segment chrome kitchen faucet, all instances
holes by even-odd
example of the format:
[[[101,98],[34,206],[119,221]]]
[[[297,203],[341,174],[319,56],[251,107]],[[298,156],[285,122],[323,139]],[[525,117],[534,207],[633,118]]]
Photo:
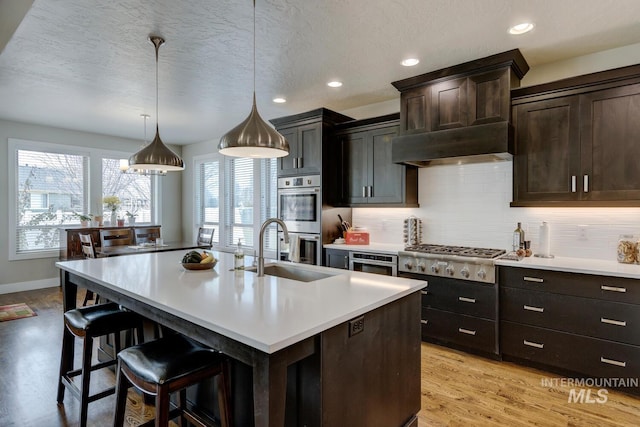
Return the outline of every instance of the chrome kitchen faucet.
[[[281,226],[283,230],[284,238],[284,243],[289,243],[289,239],[288,230],[284,222],[278,218],[269,218],[262,224],[259,235],[259,239],[257,275],[259,277],[264,277],[264,234],[266,230],[270,223],[275,222]]]

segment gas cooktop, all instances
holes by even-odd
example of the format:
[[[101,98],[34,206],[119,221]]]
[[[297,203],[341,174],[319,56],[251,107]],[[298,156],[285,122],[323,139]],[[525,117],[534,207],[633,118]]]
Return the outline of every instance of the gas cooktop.
[[[416,252],[428,254],[445,255],[468,257],[485,258],[490,259],[495,258],[505,253],[506,251],[501,249],[481,248],[442,245],[428,244],[420,244],[406,247],[405,252]]]

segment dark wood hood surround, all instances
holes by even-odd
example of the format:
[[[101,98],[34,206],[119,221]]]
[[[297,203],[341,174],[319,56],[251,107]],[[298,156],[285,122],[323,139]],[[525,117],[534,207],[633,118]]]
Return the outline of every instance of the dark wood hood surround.
[[[510,89],[519,87],[521,79],[530,68],[518,49],[505,52],[391,83],[401,92],[400,132],[392,143],[392,162],[424,167],[436,163],[482,161],[496,159],[510,158],[513,153],[513,128],[511,124]]]

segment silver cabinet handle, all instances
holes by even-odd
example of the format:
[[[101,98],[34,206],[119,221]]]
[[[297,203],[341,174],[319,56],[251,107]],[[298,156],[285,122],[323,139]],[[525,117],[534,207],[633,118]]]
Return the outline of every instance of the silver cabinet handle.
[[[477,300],[473,298],[469,298],[460,296],[458,298],[459,301],[464,302],[471,303],[475,303],[476,301]]]
[[[540,313],[544,312],[544,308],[542,307],[538,307],[526,305],[523,306],[524,309],[529,311],[540,312]]]
[[[300,157],[299,156],[297,164],[297,168],[303,168],[303,159],[304,158]]]
[[[369,198],[373,197],[373,190],[372,186],[369,186],[368,189],[368,197],[371,197]]]
[[[609,324],[619,326],[625,327],[626,325],[626,321],[621,321],[610,319],[605,318],[601,318],[601,323]]]
[[[421,323],[425,325],[428,324],[428,320],[421,319]]]
[[[298,158],[296,157],[297,158],[293,158],[293,168],[296,169],[298,168]]]
[[[601,356],[600,360],[603,364],[604,363],[621,367],[626,367],[626,362],[623,361],[619,361],[611,359],[606,358]]]
[[[423,295],[427,295],[429,294],[428,291],[424,290],[422,290],[421,293]]]
[[[608,291],[624,293],[626,293],[626,288],[620,287],[609,286],[605,285],[601,285],[601,290]]]
[[[576,176],[574,175],[572,176],[571,177],[571,192],[575,193],[577,191]]]
[[[542,283],[544,282],[544,279],[540,278],[531,277],[527,276],[524,276],[523,279],[525,281],[531,282]]]
[[[476,331],[474,330],[470,330],[462,328],[458,328],[458,331],[465,334],[474,336],[476,335]]]
[[[584,175],[583,178],[583,192],[589,192],[589,177],[588,175]]]
[[[539,343],[533,342],[527,340],[523,340],[523,344],[532,347],[542,349],[544,348],[544,344],[543,343]]]
[[[363,186],[362,189],[362,197],[365,198],[367,197],[367,193],[366,186]]]

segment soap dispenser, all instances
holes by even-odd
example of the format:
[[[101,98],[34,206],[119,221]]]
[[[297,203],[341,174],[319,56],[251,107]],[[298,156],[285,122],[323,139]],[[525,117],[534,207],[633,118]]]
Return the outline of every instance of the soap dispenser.
[[[241,240],[239,237],[237,244],[237,248],[234,253],[234,269],[236,270],[240,270],[244,269],[244,253],[241,246]]]

